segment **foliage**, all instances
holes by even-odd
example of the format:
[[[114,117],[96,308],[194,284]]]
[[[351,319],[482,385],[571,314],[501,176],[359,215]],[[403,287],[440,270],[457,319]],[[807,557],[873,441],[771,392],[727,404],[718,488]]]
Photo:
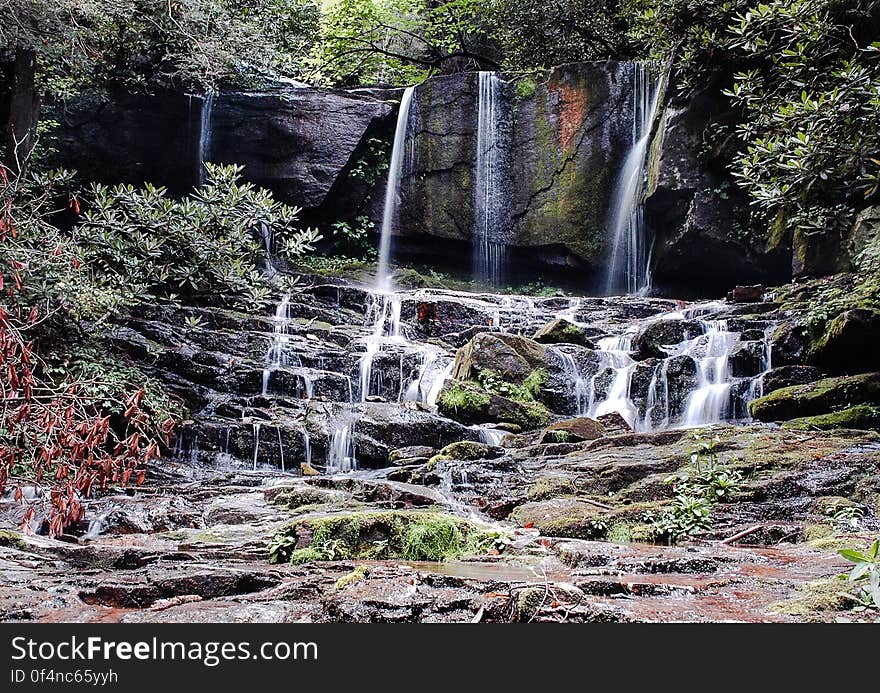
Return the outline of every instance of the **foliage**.
[[[626,20],[617,1],[599,2],[595,0],[548,0],[539,2],[532,0],[497,0],[490,4],[487,14],[488,33],[499,45],[504,57],[504,67],[514,71],[527,71],[539,67],[549,67],[565,63],[626,57],[630,50],[626,29]]]
[[[858,604],[857,608],[861,610],[868,609],[880,610],[880,540],[875,540],[866,553],[851,549],[846,549],[839,552],[842,557],[854,564],[848,575],[840,576],[852,583],[857,583],[861,588],[858,598]]]
[[[703,497],[681,494],[677,494],[670,505],[657,518],[645,517],[651,524],[652,533],[657,539],[666,538],[671,544],[698,532],[707,530],[711,528],[710,510],[710,501]]]
[[[545,439],[547,442],[560,444],[571,442],[572,436],[571,432],[566,430],[551,430],[546,433]]]
[[[385,513],[368,512],[325,517],[302,521],[279,532],[269,544],[270,561],[274,563],[286,562],[301,563],[322,560],[391,559],[443,561],[468,553],[501,552],[509,541],[502,533],[480,530],[467,522],[453,516],[440,513],[405,511],[392,511]],[[307,546],[299,546],[301,528],[308,528],[309,542]]]
[[[508,382],[495,372],[487,369],[480,370],[478,374],[478,381],[487,392],[523,402],[535,402],[540,393],[540,389],[547,377],[546,370],[539,368],[530,372],[521,385]]]
[[[52,93],[63,98],[84,88],[119,85],[131,90],[162,88],[213,88],[226,83],[245,83],[257,77],[279,74],[302,76],[317,33],[319,10],[316,0],[265,0],[255,3],[238,0],[191,0],[169,3],[137,0],[0,0],[0,46],[36,48],[42,78]]]
[[[256,265],[267,244],[280,247],[284,256],[296,256],[311,249],[319,237],[315,231],[295,229],[298,210],[274,201],[269,192],[240,181],[241,167],[207,164],[207,182],[189,198],[175,200],[168,197],[165,190],[148,184],[140,191],[129,185],[93,186],[91,206],[74,230],[74,237],[85,263],[100,269],[97,306],[89,306],[93,314],[101,309],[111,312],[156,296],[168,299],[183,297],[192,300],[207,298],[250,310],[268,303],[270,291]]]
[[[11,489],[12,498],[27,505],[21,523],[26,532],[45,526],[50,536],[57,536],[84,517],[83,501],[96,490],[115,484],[142,483],[147,462],[159,457],[175,426],[168,400],[147,392],[138,373],[121,367],[108,372],[75,361],[66,368],[46,364],[39,347],[52,336],[53,327],[63,323],[70,308],[63,299],[69,290],[52,285],[68,271],[72,277],[90,281],[75,247],[45,220],[52,188],[35,193],[23,181],[9,178],[5,168],[0,167],[0,288],[5,288],[5,302],[0,308],[0,395],[5,403],[0,416],[0,495]]]
[[[699,532],[710,529],[712,525],[710,514],[712,504],[728,501],[739,488],[742,481],[742,474],[719,461],[717,447],[719,440],[717,436],[709,438],[696,434],[694,438],[694,446],[689,453],[690,465],[667,478],[664,483],[673,485],[675,495],[671,504],[661,512],[659,516],[645,518],[651,525],[652,532],[655,538],[664,538],[673,543]]]

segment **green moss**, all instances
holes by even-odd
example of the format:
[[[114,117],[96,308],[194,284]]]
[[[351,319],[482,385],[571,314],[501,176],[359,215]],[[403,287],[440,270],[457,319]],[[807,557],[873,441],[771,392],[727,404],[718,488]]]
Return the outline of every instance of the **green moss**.
[[[797,588],[800,596],[792,600],[778,603],[770,607],[772,612],[794,616],[818,619],[830,612],[842,611],[848,609],[853,602],[843,594],[848,584],[837,578],[828,578],[805,583]]]
[[[808,525],[804,528],[803,535],[803,539],[806,543],[824,540],[833,535],[833,528],[828,524],[819,524],[815,525]]]
[[[525,430],[531,430],[544,427],[549,424],[552,418],[552,414],[543,403],[536,402],[530,403],[523,403],[521,411],[504,420],[520,425]]]
[[[23,550],[27,548],[27,546],[20,533],[4,530],[0,530],[0,546],[4,546]]]
[[[880,408],[868,405],[858,405],[840,411],[824,414],[794,419],[785,423],[784,427],[806,430],[824,430],[839,429],[880,430]]]
[[[443,391],[438,400],[438,410],[451,418],[456,415],[466,419],[478,419],[486,413],[492,400],[488,393],[482,392],[472,385],[468,385],[460,382],[454,382],[451,386]]]
[[[549,430],[544,437],[544,442],[551,443],[562,444],[571,442],[572,438],[571,432],[566,430]]]
[[[871,404],[880,403],[880,375],[872,373],[858,375],[826,378],[812,383],[781,388],[765,396],[752,401],[749,405],[749,410],[752,416],[762,421],[785,420],[814,416],[845,409],[866,403]]]
[[[361,559],[447,560],[465,554],[470,541],[482,531],[468,521],[443,513],[424,511],[402,511],[378,511],[360,512],[297,520],[276,535],[270,547],[270,557],[273,562],[303,563],[317,561]]]
[[[541,389],[547,379],[548,375],[546,370],[542,368],[538,368],[531,371],[528,376],[524,379],[522,386],[522,390],[524,394],[530,400],[536,400],[540,394]]]
[[[443,561],[457,556],[465,549],[466,541],[459,525],[458,520],[450,516],[430,515],[409,524],[404,533],[400,553],[403,559],[418,561],[422,560],[437,561]]]
[[[577,490],[572,480],[566,477],[558,476],[539,477],[535,482],[533,482],[526,493],[526,498],[531,501],[542,500],[554,497],[574,494]]]
[[[530,76],[525,76],[518,80],[517,81],[515,87],[515,94],[517,99],[523,100],[533,97],[537,88],[537,82]]]
[[[446,446],[433,459],[439,458],[457,460],[474,460],[486,458],[490,451],[490,446],[486,444],[472,441],[459,441]]]
[[[612,543],[620,543],[618,544],[631,543],[633,540],[633,531],[631,526],[625,522],[617,522],[610,527],[606,535],[605,540]]]
[[[335,584],[335,590],[341,590],[350,585],[363,580],[367,577],[370,571],[369,567],[365,565],[358,565],[355,569],[338,579]]]
[[[546,598],[547,594],[546,589],[535,587],[528,587],[520,591],[517,597],[516,608],[516,617],[519,622],[528,622],[533,618],[542,606]]]

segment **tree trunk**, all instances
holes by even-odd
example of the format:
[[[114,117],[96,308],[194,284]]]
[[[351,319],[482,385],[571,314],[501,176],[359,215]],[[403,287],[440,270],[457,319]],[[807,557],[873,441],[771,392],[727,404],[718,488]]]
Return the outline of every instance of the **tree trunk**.
[[[14,57],[2,66],[2,85],[0,93],[0,122],[3,128],[3,164],[17,175],[26,170],[30,156],[36,142],[36,131],[39,114],[40,98],[35,85],[36,56],[33,50],[15,49]]]

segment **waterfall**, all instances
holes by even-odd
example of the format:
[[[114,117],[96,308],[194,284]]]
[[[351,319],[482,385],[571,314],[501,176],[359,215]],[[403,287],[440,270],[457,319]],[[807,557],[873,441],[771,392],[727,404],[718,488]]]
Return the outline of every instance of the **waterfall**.
[[[626,157],[614,190],[611,205],[610,224],[613,240],[612,249],[607,271],[606,294],[633,293],[649,288],[649,272],[650,250],[645,228],[642,199],[644,171],[652,125],[658,104],[659,82],[654,80],[647,65],[639,63],[633,66],[633,109],[632,146]]]
[[[473,277],[497,286],[503,279],[506,249],[503,237],[507,207],[504,197],[504,180],[506,173],[504,169],[502,134],[505,126],[501,105],[501,86],[503,82],[494,72],[480,71],[478,75],[478,97],[474,196]]]
[[[287,365],[289,361],[288,349],[289,341],[288,327],[289,317],[290,294],[286,294],[278,304],[273,319],[273,338],[267,351],[266,362],[262,376],[262,389],[261,394],[265,397],[269,391],[270,381],[272,373],[280,367]]]
[[[696,358],[698,369],[698,385],[688,398],[682,425],[691,426],[720,421],[728,415],[731,398],[731,383],[729,375],[728,360],[733,347],[739,342],[739,334],[728,331],[727,321],[722,320],[705,322],[705,336],[702,356]]]
[[[598,372],[591,378],[589,386],[589,402],[588,415],[592,418],[615,412],[619,413],[630,425],[634,425],[638,413],[637,408],[630,398],[630,387],[635,364],[630,355],[633,334],[625,334],[619,336],[600,339],[597,344],[600,360]],[[600,400],[597,396],[598,379],[610,371],[611,381],[605,397]]]
[[[368,322],[372,320],[371,334],[365,338],[365,352],[359,361],[360,401],[364,402],[370,394],[372,375],[372,364],[377,354],[381,353],[383,344],[387,342],[394,343],[406,343],[400,334],[401,308],[401,298],[393,294],[370,294],[367,315]],[[376,394],[381,395],[381,384]]]
[[[376,278],[376,288],[387,290],[390,286],[390,274],[389,267],[391,251],[391,237],[397,223],[402,179],[404,175],[406,162],[406,146],[414,87],[408,87],[403,94],[399,108],[385,195]]]
[[[328,473],[343,472],[349,472],[357,469],[357,464],[355,452],[355,445],[353,431],[353,422],[349,418],[335,428],[328,451],[326,468]]]
[[[212,116],[214,95],[211,93],[206,93],[203,98],[200,111],[200,119],[199,134],[197,154],[197,171],[196,178],[200,188],[205,182],[205,162],[210,154],[210,150],[212,133]]]

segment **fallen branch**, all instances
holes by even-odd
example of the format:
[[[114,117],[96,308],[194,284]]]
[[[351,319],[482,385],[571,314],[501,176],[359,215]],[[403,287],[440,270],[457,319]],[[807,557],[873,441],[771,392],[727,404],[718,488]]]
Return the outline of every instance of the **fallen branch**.
[[[748,528],[729,537],[725,539],[720,542],[722,545],[726,545],[730,544],[763,528],[763,524],[759,524]]]
[[[585,498],[580,498],[581,501],[607,511],[611,511],[614,510],[614,507],[597,501]]]

